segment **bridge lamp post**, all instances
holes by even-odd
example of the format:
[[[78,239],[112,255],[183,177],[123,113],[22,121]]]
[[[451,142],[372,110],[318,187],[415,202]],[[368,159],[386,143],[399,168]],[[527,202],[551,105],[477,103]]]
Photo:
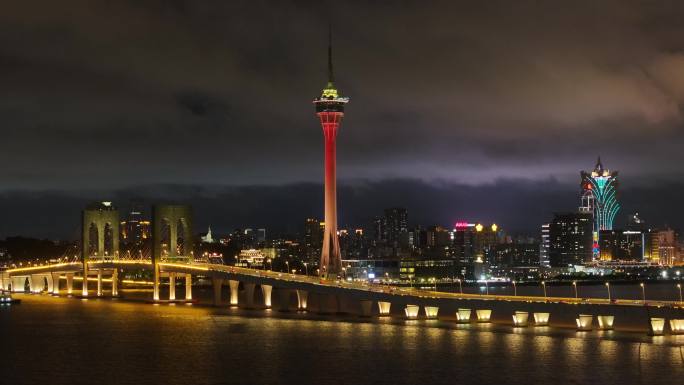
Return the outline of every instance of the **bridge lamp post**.
[[[517,296],[517,287],[515,279],[514,281],[512,281],[513,286],[514,290],[514,296]]]
[[[285,261],[286,267],[286,271],[289,271],[289,261]]]
[[[679,293],[679,299],[680,305],[681,305],[683,301],[682,300],[682,288],[681,284],[677,284],[677,286]]]
[[[640,283],[640,286],[642,290],[642,303],[644,304],[646,303],[645,290],[645,285],[644,283]]]
[[[308,276],[308,264],[309,263],[305,262],[303,264],[305,268],[305,275]]]
[[[574,281],[572,283],[574,290],[576,300],[578,297],[578,292],[577,283],[578,282]]]
[[[547,299],[547,296],[546,285],[545,281],[542,281],[541,283],[543,288],[544,296],[545,299]]]
[[[607,289],[608,299],[609,303],[611,301],[611,297],[610,286],[609,282],[606,282],[605,285]]]
[[[462,284],[462,280],[461,279],[457,279],[457,281],[459,285],[460,294],[463,294]]]
[[[486,291],[486,295],[489,295],[488,282],[489,281],[485,280]]]

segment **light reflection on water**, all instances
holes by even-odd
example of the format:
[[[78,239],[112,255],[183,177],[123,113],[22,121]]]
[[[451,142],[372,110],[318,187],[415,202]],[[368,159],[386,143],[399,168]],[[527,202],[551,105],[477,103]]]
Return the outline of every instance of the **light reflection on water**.
[[[470,384],[540,384],[552,382],[556,384],[595,383],[599,384],[678,383],[684,373],[684,359],[679,346],[673,346],[672,339],[682,342],[681,336],[644,340],[658,343],[643,343],[633,339],[601,339],[598,333],[555,333],[546,328],[503,328],[477,324],[442,327],[438,321],[371,320],[362,322],[318,320],[309,315],[296,313],[260,312],[192,306],[152,306],[121,301],[97,300],[82,301],[44,296],[22,296],[24,304],[0,310],[0,341],[5,355],[0,362],[3,384],[189,384],[253,383],[258,384],[415,384],[419,383]]]

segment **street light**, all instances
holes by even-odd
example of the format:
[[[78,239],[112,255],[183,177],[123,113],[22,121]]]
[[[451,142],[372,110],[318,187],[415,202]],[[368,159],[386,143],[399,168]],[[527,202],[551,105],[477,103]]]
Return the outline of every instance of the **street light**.
[[[289,271],[289,261],[285,261],[286,267],[286,271]]]
[[[677,284],[677,287],[679,291],[680,305],[681,305],[683,301],[682,300],[682,289],[681,284]]]
[[[545,300],[547,297],[546,286],[545,281],[542,281],[541,284],[542,284]]]
[[[646,302],[645,291],[645,285],[644,283],[640,283],[640,286],[642,290],[642,296],[643,304],[647,303]]]
[[[578,297],[578,292],[577,283],[578,282],[574,281],[572,283],[574,290],[576,300]]]
[[[605,285],[607,289],[608,299],[609,303],[611,301],[611,297],[610,286],[609,282],[606,282]]]
[[[308,264],[309,263],[305,262],[303,264],[305,268],[305,275],[308,276]]]
[[[488,281],[486,279],[485,281],[486,291],[486,295],[489,295],[488,285]]]
[[[461,279],[457,279],[457,281],[459,284],[460,294],[463,294],[462,283]]]
[[[514,296],[517,296],[517,288],[516,281],[512,281],[513,286],[514,290]]]

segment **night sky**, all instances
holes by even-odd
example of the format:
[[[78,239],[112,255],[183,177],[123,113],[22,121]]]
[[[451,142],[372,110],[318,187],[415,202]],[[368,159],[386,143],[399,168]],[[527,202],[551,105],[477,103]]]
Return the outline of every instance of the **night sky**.
[[[684,4],[680,1],[445,1],[357,2],[255,1],[23,1],[4,3],[0,20],[0,236],[19,235],[77,238],[80,208],[90,200],[110,200],[125,209],[133,199],[146,203],[162,200],[188,202],[196,206],[197,232],[210,223],[219,233],[237,227],[267,227],[272,233],[299,231],[306,216],[322,216],[322,135],[311,102],[325,84],[328,22],[332,23],[336,77],[339,90],[351,99],[338,139],[340,226],[362,226],[385,207],[397,205],[408,207],[411,225],[452,224],[458,220],[495,221],[512,232],[533,232],[556,211],[574,210],[579,203],[579,170],[592,168],[599,154],[606,168],[620,170],[622,211],[618,215],[618,226],[635,209],[652,225],[684,226],[682,163],[684,159]]]

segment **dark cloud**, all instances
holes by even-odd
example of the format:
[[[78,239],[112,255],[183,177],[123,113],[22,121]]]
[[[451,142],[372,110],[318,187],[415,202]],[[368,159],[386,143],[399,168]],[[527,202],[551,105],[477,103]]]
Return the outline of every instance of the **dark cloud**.
[[[119,207],[123,215],[134,203],[149,208],[152,203],[175,202],[191,204],[196,215],[195,232],[204,231],[210,225],[215,233],[224,234],[236,228],[253,227],[265,227],[270,234],[301,234],[305,217],[320,218],[323,204],[322,186],[313,182],[277,186],[257,186],[142,185],[118,190],[46,191],[11,191],[0,193],[0,212],[4,213],[0,225],[0,237],[22,234],[55,238],[79,239],[80,210],[92,201],[111,200]],[[384,207],[402,206],[408,208],[410,226],[438,224],[448,227],[461,220],[495,222],[511,233],[537,234],[540,224],[550,220],[554,211],[576,210],[578,186],[564,184],[552,179],[541,180],[533,182],[526,180],[500,180],[493,183],[479,186],[446,182],[432,183],[406,179],[393,179],[380,182],[360,181],[339,185],[340,224],[342,228],[368,227],[374,216],[381,215]],[[646,187],[624,186],[620,197],[623,207],[617,218],[617,226],[625,225],[628,214],[637,212],[652,225],[659,226],[666,224],[679,228],[683,227],[684,209],[676,204],[684,185],[680,183]]]
[[[194,1],[24,1],[6,4],[0,14],[0,189],[77,191],[83,189],[120,189],[141,184],[250,185],[287,185],[300,182],[319,183],[322,172],[321,133],[309,102],[324,85],[327,22],[333,23],[338,87],[352,98],[339,138],[339,173],[342,180],[418,179],[435,185],[443,182],[476,188],[490,186],[501,178],[523,180],[544,190],[550,177],[575,189],[579,170],[589,168],[598,154],[634,186],[669,186],[682,178],[684,78],[684,8],[678,1],[650,2],[623,0],[556,2],[520,1],[463,2],[459,1],[414,2]]]

